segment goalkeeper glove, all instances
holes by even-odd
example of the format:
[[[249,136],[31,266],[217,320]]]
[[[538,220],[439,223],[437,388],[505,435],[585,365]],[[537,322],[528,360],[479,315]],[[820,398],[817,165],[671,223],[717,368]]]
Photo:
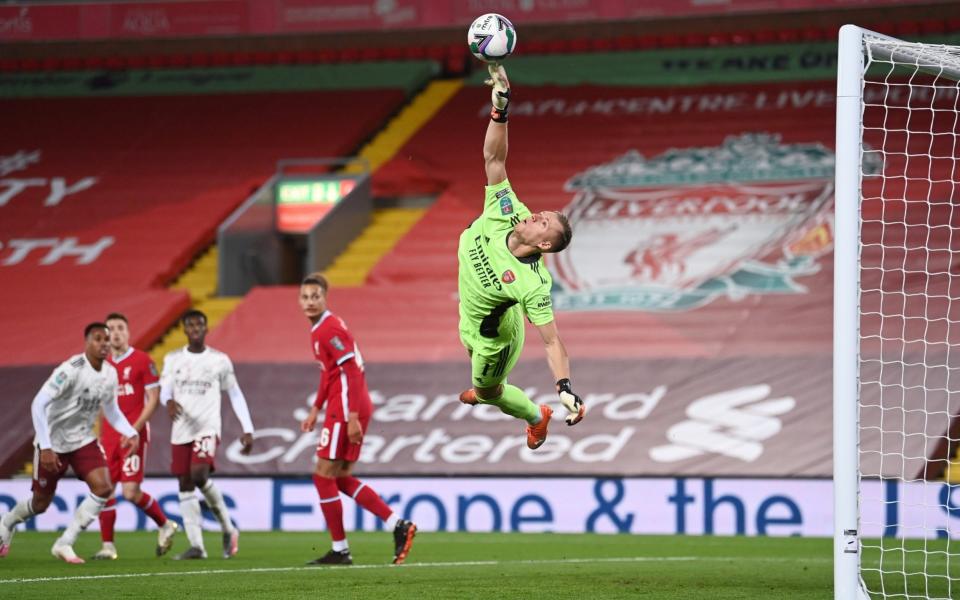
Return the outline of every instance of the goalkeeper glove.
[[[569,413],[565,418],[567,425],[571,426],[580,422],[585,414],[585,406],[581,398],[572,391],[571,384],[569,379],[564,378],[556,382],[556,386],[560,400]]]
[[[506,123],[508,119],[508,110],[510,99],[510,85],[504,68],[500,65],[496,63],[490,63],[487,68],[491,77],[484,82],[492,87],[491,97],[492,105],[491,117],[495,122]]]

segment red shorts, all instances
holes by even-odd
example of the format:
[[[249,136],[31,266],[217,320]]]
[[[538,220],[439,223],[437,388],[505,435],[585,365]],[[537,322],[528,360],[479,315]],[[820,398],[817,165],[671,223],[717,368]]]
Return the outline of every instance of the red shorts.
[[[362,442],[354,444],[349,442],[347,432],[347,422],[337,418],[333,418],[328,415],[324,421],[323,426],[318,435],[319,441],[316,456],[323,459],[334,460],[343,460],[351,462],[358,460],[362,446]],[[359,416],[362,430],[366,432],[369,424],[370,414]]]
[[[33,469],[34,475],[32,486],[32,490],[53,493],[56,489],[58,481],[63,477],[70,466],[78,478],[85,480],[89,473],[99,468],[107,468],[107,463],[104,451],[97,441],[93,441],[71,452],[57,454],[61,467],[55,471],[49,471],[40,464],[40,447],[35,446]]]
[[[125,455],[126,450],[121,447],[120,440],[112,437],[102,436],[101,444],[105,452],[110,472],[111,483],[130,482],[143,482],[144,474],[147,442],[145,437],[140,438],[141,442],[136,452],[129,455]]]
[[[185,444],[172,444],[172,458],[171,473],[176,476],[189,475],[192,464],[209,464],[211,472],[215,471],[215,453],[220,441],[218,436],[206,436]]]

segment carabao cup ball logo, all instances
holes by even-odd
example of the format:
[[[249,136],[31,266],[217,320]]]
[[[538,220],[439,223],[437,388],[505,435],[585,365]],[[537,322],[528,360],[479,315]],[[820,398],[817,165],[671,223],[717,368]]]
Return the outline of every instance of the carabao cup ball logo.
[[[480,16],[473,22],[468,30],[467,41],[471,53],[480,60],[486,62],[498,62],[509,56],[516,46],[517,34],[513,24],[505,17],[495,13],[490,13]]]

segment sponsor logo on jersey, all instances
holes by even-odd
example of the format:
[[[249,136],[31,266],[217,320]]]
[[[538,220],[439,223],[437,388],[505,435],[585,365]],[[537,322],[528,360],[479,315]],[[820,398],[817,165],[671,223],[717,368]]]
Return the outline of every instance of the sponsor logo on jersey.
[[[345,346],[338,336],[331,337],[330,343],[339,351],[345,351]]]
[[[807,293],[801,279],[821,271],[821,258],[832,250],[834,153],[821,144],[785,144],[778,133],[747,133],[727,137],[718,147],[670,149],[650,159],[633,150],[606,164],[594,166],[570,178],[565,188],[576,194],[567,211],[580,243],[563,252],[546,256],[560,289],[555,298],[559,310],[610,310],[679,311],[696,309],[722,297],[736,302],[753,295]],[[876,152],[864,152],[864,170],[869,173],[879,173],[881,166]],[[593,249],[604,248],[602,261]]]
[[[502,274],[501,279],[504,283],[509,284],[515,281],[516,277],[512,270],[507,270]]]
[[[509,196],[505,196],[500,199],[500,207],[501,215],[505,216],[513,214],[514,210],[511,200]]]

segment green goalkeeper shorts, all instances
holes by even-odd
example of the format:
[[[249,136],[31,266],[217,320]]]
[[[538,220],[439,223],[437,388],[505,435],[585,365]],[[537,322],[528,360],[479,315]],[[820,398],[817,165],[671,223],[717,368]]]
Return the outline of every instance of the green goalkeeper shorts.
[[[516,364],[523,348],[525,332],[522,318],[510,319],[511,323],[504,323],[501,329],[508,328],[511,334],[492,339],[485,338],[479,334],[478,329],[470,328],[473,332],[461,327],[460,335],[461,341],[467,350],[471,360],[471,377],[473,386],[480,388],[492,388],[506,382],[508,375]]]

